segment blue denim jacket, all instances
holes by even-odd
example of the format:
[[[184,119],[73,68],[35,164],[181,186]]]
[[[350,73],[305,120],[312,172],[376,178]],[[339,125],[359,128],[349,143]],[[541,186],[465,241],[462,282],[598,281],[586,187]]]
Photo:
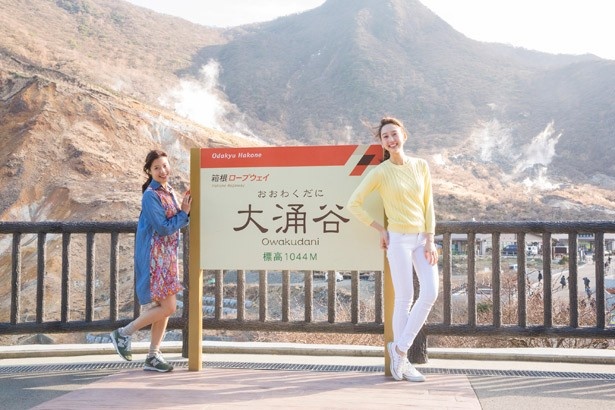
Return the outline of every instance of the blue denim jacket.
[[[146,189],[142,197],[142,208],[138,223],[135,241],[135,252],[134,256],[135,276],[135,287],[138,300],[141,306],[152,302],[150,287],[150,259],[153,233],[156,232],[160,235],[167,235],[172,234],[189,223],[189,217],[185,212],[180,210],[174,217],[167,218],[160,199],[154,191],[162,187],[159,183],[153,179],[149,186],[152,190]]]

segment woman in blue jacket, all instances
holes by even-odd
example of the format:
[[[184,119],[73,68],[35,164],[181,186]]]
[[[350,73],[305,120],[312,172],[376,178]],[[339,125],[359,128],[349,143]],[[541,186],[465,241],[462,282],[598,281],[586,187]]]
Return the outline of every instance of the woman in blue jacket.
[[[192,198],[187,190],[180,205],[174,191],[168,183],[171,171],[166,152],[152,149],[147,155],[143,169],[149,177],[142,187],[142,209],[138,223],[135,242],[135,284],[138,301],[142,307],[142,314],[126,326],[111,332],[111,339],[118,354],[125,360],[132,361],[131,337],[134,333],[147,325],[151,325],[151,342],[144,369],[153,371],[166,372],[174,369],[161,355],[160,346],[166,330],[168,319],[176,310],[176,295],[182,288],[178,273],[179,230],[188,224]]]

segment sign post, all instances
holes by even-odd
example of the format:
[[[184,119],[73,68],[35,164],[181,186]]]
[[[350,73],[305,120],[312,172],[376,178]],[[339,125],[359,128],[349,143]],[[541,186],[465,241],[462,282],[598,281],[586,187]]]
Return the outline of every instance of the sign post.
[[[199,206],[201,199],[201,187],[199,183],[194,183],[190,188],[193,201],[190,214],[189,261],[189,293],[188,346],[188,366],[190,371],[198,371],[202,369],[202,319],[203,273],[200,267],[200,252],[194,250],[200,250],[200,239],[199,229],[201,218]],[[198,182],[200,177],[200,149],[192,149],[190,153],[190,180]]]

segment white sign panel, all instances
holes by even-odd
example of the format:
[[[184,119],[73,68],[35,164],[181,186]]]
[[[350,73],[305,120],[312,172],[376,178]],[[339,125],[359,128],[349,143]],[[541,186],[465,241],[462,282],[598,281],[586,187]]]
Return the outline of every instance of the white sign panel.
[[[292,270],[383,270],[384,255],[379,246],[379,236],[375,230],[359,222],[346,210],[346,204],[352,192],[369,170],[382,160],[382,148],[378,145],[345,145],[341,146],[310,146],[231,148],[202,148],[200,161],[201,269]],[[385,216],[379,197],[373,193],[364,204],[372,215],[382,223]]]

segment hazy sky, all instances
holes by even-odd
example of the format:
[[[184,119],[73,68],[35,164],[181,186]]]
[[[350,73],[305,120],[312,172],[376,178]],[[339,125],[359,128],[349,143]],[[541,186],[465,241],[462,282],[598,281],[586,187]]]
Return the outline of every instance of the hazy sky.
[[[476,40],[502,43],[552,53],[580,54],[592,53],[601,57],[615,60],[615,0],[421,0],[421,2],[466,36]],[[164,13],[181,17],[196,23],[210,26],[229,27],[254,22],[268,21],[277,17],[307,10],[323,4],[323,0],[127,0],[132,3]]]

